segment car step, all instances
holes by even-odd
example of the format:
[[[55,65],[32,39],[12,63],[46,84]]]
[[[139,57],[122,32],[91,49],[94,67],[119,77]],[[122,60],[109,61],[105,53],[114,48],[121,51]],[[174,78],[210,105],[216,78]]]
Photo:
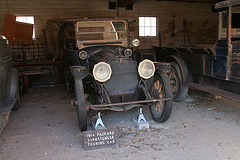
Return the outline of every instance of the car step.
[[[238,94],[237,94],[227,91],[214,87],[206,85],[203,85],[195,83],[187,83],[186,85],[190,87],[190,89],[201,90],[199,91],[204,91],[211,94],[215,97],[221,96],[222,97],[233,100],[233,101],[240,102],[240,95]]]

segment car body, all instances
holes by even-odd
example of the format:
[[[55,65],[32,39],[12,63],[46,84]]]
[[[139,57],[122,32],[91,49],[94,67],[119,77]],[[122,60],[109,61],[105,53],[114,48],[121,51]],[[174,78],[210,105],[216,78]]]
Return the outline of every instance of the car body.
[[[170,70],[170,63],[156,63],[146,59],[139,63],[131,59],[132,53],[132,48],[139,46],[139,40],[133,38],[128,31],[128,21],[121,19],[107,19],[95,20],[85,19],[81,20],[63,21],[61,27],[61,34],[63,45],[65,49],[65,64],[66,68],[65,73],[69,88],[71,88],[71,75],[73,75],[74,79],[76,102],[79,126],[81,131],[87,130],[87,113],[86,115],[87,109],[102,110],[125,111],[134,107],[149,105],[154,120],[158,122],[165,122],[170,116],[172,108],[172,92],[167,74]]]
[[[10,112],[14,106],[18,101],[18,71],[14,69],[13,64],[13,59],[12,57],[10,45],[6,37],[0,35],[0,89],[0,134],[5,126],[6,126]]]

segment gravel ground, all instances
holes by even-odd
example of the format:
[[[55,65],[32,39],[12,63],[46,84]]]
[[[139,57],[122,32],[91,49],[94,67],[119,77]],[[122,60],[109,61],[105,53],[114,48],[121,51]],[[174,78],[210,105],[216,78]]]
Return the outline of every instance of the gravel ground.
[[[150,129],[139,131],[131,120],[137,116],[137,108],[131,110],[127,112],[120,112],[104,111],[102,117],[104,123],[107,127],[116,129],[118,134],[118,144],[116,147],[92,150],[86,151],[83,147],[82,133],[78,130],[77,119],[75,109],[70,106],[70,102],[73,98],[72,94],[67,92],[65,87],[48,88],[34,89],[28,96],[22,97],[20,109],[11,113],[9,122],[0,137],[0,160],[7,160],[75,160],[84,159],[91,160],[100,159],[104,160],[123,159],[159,159],[163,160],[167,159],[176,160],[225,160],[239,160],[240,154],[240,104],[224,98],[215,99],[207,97],[205,93],[195,92],[190,91],[188,101],[178,103],[174,103],[172,114],[169,120],[162,124],[155,123],[152,119],[147,107],[143,108],[144,115],[150,124]]]

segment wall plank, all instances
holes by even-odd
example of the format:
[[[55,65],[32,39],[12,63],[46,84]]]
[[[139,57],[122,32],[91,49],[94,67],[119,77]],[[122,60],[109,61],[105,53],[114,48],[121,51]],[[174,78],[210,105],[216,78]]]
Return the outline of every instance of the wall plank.
[[[153,45],[159,45],[159,37],[153,38],[142,38],[138,37],[138,16],[157,16],[158,22],[158,31],[163,33],[164,46],[183,46],[184,32],[183,20],[186,20],[187,27],[192,47],[193,46],[200,43],[214,43],[216,39],[217,17],[216,13],[211,12],[213,4],[174,2],[166,2],[154,0],[142,0],[133,5],[133,10],[126,10],[123,8],[119,8],[119,17],[124,18],[135,18],[136,22],[131,25],[131,29],[142,42],[140,48],[149,48]],[[36,36],[41,42],[43,39],[43,27],[46,31],[49,52],[56,52],[51,47],[53,41],[58,42],[58,24],[60,20],[69,18],[98,17],[116,17],[118,11],[114,10],[108,10],[108,4],[109,0],[35,0],[31,1],[27,0],[9,0],[5,1],[0,1],[0,33],[2,33],[4,16],[7,13],[17,15],[31,15],[35,16],[36,32]],[[172,28],[172,16],[175,16],[175,36],[171,38]],[[185,45],[189,45],[189,42],[185,42]],[[59,53],[53,53],[56,55]]]

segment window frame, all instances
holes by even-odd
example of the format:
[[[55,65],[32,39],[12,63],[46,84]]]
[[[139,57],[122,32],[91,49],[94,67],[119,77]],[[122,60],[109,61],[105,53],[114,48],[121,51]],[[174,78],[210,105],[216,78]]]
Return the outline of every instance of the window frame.
[[[16,16],[16,20],[14,21],[19,22],[30,24],[33,24],[33,32],[32,39],[35,40],[36,40],[36,34],[35,21],[35,16],[31,16],[27,15],[28,16],[20,15],[18,16]],[[26,18],[30,17],[33,18],[33,23],[31,23],[27,22],[27,18],[26,21],[21,21],[17,19],[21,17],[22,18]]]
[[[158,20],[157,16],[139,16],[138,21],[138,26],[139,24],[138,29],[138,34],[140,38],[157,38],[158,36]],[[145,35],[145,32],[143,36],[140,35],[140,27],[145,27],[143,28],[148,27],[152,28],[150,27],[156,27],[156,35],[154,36],[149,36]],[[156,20],[156,26],[150,24],[150,26],[146,26],[144,23],[144,26],[140,26],[140,18],[155,18]]]

